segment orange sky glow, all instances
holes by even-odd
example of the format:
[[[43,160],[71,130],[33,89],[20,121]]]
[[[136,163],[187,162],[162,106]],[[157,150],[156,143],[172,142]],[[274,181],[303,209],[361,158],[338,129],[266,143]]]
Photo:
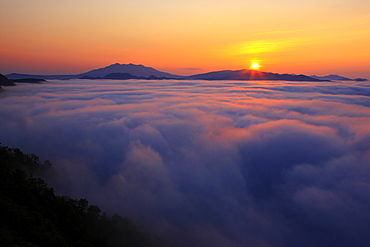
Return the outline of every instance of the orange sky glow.
[[[262,71],[314,75],[339,74],[345,76],[370,78],[370,0],[264,0],[256,1],[234,0],[190,0],[186,1],[174,0],[139,0],[133,1],[111,0],[102,1],[94,0],[73,0],[58,1],[54,0],[12,1],[1,0],[0,15],[0,73],[61,74],[71,74],[84,72],[114,63],[129,63],[140,64],[175,74],[186,75],[226,69],[248,69],[252,61],[258,61]]]

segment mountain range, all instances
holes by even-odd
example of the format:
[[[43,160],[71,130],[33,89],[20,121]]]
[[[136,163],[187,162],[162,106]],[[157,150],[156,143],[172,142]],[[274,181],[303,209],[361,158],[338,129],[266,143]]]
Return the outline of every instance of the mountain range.
[[[119,79],[123,80],[128,79],[169,79],[192,80],[272,80],[295,81],[314,81],[337,80],[353,80],[348,78],[332,75],[324,77],[289,74],[282,74],[252,70],[225,70],[187,76],[181,76],[159,71],[153,68],[141,65],[129,64],[122,64],[116,63],[103,68],[96,69],[83,73],[75,75],[40,75],[22,74],[14,73],[6,75],[7,78],[12,79],[36,78],[49,80],[47,79]],[[354,80],[363,81],[367,79],[361,78],[353,79]]]
[[[310,76],[310,77],[321,80],[331,80],[348,81],[367,81],[367,79],[363,78],[357,78],[353,79],[337,75],[333,74],[325,76],[318,76],[314,75]]]
[[[30,78],[14,79],[9,79],[5,76],[1,74],[0,75],[0,86],[15,86],[16,84],[14,83],[41,83],[45,81],[45,79]],[[1,87],[0,88],[1,90]]]
[[[175,75],[168,73],[159,71],[153,68],[141,65],[129,64],[122,64],[116,63],[103,68],[95,69],[88,72],[83,73],[74,75],[43,75],[21,74],[17,73],[7,74],[6,77],[10,79],[32,78],[51,79],[76,79],[80,78],[87,79],[102,79],[110,74],[118,74],[116,73],[125,74],[130,74],[131,76],[130,78],[126,78],[128,75],[124,75],[122,79],[143,79],[147,78],[151,76],[154,76],[158,78],[170,78],[172,79],[181,78],[181,76]],[[114,79],[120,79],[119,77]],[[114,78],[107,78],[112,79]]]
[[[321,80],[309,77],[304,75],[286,74],[280,74],[267,72],[263,72],[254,70],[249,70],[243,69],[245,70],[228,70],[211,72],[207,73],[189,76],[185,79],[208,80],[272,80],[295,81],[321,81]]]

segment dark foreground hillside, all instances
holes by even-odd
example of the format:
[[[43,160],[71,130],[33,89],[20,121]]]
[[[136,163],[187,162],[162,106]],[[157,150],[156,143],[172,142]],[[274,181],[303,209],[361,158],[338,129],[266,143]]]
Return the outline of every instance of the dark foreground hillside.
[[[150,235],[135,225],[133,221],[115,214],[111,216],[101,212],[98,206],[89,205],[86,199],[75,200],[67,196],[57,196],[52,188],[49,188],[43,180],[32,176],[30,172],[47,172],[51,165],[48,161],[42,164],[36,155],[28,155],[16,149],[0,146],[0,246],[6,246],[55,247],[71,246],[86,247],[108,247],[125,246],[132,247],[171,246],[163,240],[153,240]]]

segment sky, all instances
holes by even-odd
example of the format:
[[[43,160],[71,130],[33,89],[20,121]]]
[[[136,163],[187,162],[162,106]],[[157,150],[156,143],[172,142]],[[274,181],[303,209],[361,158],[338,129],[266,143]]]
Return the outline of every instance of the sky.
[[[120,0],[67,0],[63,1],[51,0],[0,0],[0,73],[59,74],[71,74],[82,73],[114,63],[129,63],[140,64],[174,74],[185,75],[228,69],[236,70],[249,68],[251,61],[259,61],[262,71],[281,73],[291,73],[313,75],[339,74],[344,76],[370,78],[370,2],[366,0],[261,0],[256,1],[236,0],[138,0],[134,1]]]
[[[127,80],[123,81],[107,80],[55,80],[39,84],[19,84],[13,87],[4,87],[0,94],[0,142],[4,145],[18,148],[27,153],[33,153],[52,163],[53,171],[43,175],[48,184],[55,188],[57,194],[86,199],[93,205],[97,205],[110,214],[116,213],[130,218],[156,236],[163,236],[177,247],[249,247],[327,247],[370,246],[368,234],[370,230],[370,86],[364,82],[303,82],[227,81]]]

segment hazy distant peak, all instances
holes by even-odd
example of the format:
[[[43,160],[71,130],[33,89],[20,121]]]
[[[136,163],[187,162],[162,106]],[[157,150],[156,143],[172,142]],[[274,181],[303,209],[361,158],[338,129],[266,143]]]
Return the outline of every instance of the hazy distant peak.
[[[64,79],[87,78],[103,78],[109,74],[120,73],[122,74],[127,73],[133,76],[138,77],[143,77],[147,78],[153,76],[159,78],[182,78],[182,76],[170,74],[171,73],[162,72],[150,67],[145,66],[140,64],[126,64],[114,63],[102,68],[95,69],[81,74],[73,75],[34,75],[13,73],[6,76],[11,79],[32,78],[55,79]]]
[[[104,68],[111,67],[125,67],[129,66],[140,67],[146,67],[140,64],[135,64],[131,63],[127,64],[114,63],[114,64],[109,65],[106,67]],[[145,68],[149,68],[151,67],[147,67]]]
[[[341,76],[334,74],[329,74],[331,75],[323,76],[318,76],[314,75],[310,77],[322,80],[331,80],[348,81],[367,81],[367,79],[363,78],[359,78],[353,79]]]
[[[279,74],[275,73],[258,71],[246,69],[240,70],[229,70],[217,71],[206,73],[194,75],[187,77],[189,79],[212,80],[272,80],[293,81],[319,81],[319,79],[312,78],[304,75],[286,74]]]
[[[148,77],[152,75],[158,77],[178,78],[179,76],[164,72],[159,71],[153,68],[144,66],[140,64],[138,65],[130,63],[131,64],[125,64],[115,63],[103,68],[96,69],[79,75],[81,77],[93,77],[97,78],[100,77],[100,78],[104,77],[109,74],[116,73],[128,73],[134,76],[141,77]]]

